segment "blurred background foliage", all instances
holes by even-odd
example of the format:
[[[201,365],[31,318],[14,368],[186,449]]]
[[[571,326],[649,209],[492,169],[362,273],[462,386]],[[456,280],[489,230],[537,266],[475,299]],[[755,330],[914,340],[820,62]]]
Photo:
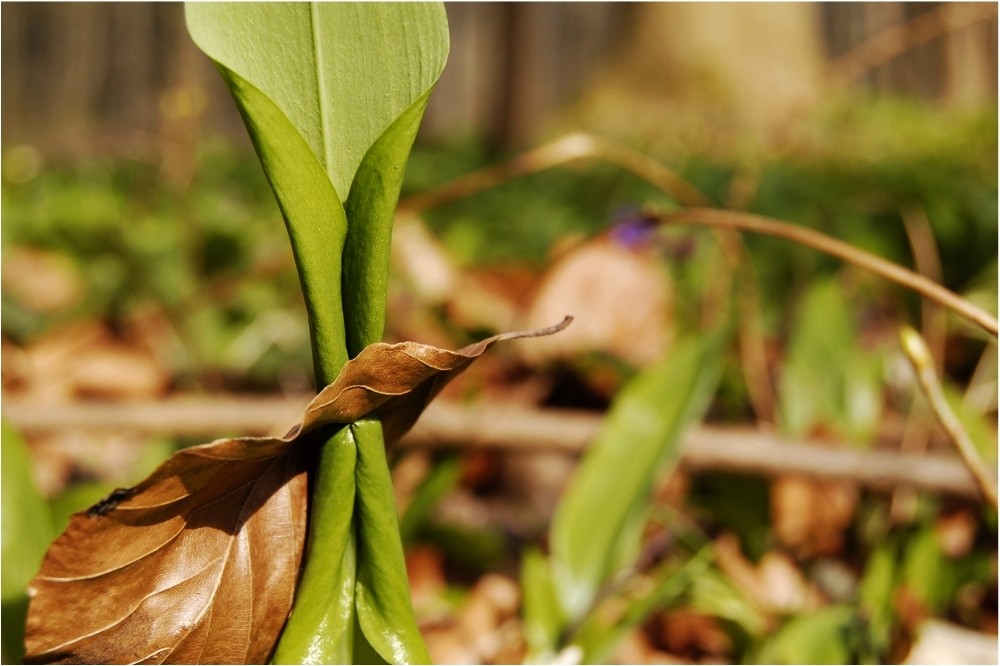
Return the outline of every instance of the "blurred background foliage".
[[[404,200],[570,131],[585,130],[620,142],[672,168],[717,207],[748,211],[808,226],[920,272],[997,313],[997,14],[995,5],[975,3],[674,4],[475,3],[448,5],[453,49],[405,175]],[[304,311],[280,215],[224,86],[187,38],[179,4],[2,4],[2,320],[4,397],[58,404],[84,399],[160,399],[173,394],[237,392],[299,396],[310,390],[310,357]],[[881,662],[902,660],[928,617],[996,635],[996,512],[963,499],[735,474],[703,473],[654,484],[644,543],[672,543],[637,580],[662,592],[629,597],[642,612],[612,629],[591,617],[590,652],[632,663],[662,659],[791,663]],[[784,240],[747,235],[743,244],[757,298],[740,317],[760,335],[770,387],[749,385],[739,353],[729,349],[709,420],[772,427],[789,436],[871,447],[945,448],[893,342],[899,322],[921,327],[963,420],[991,465],[996,461],[996,342],[922,303],[916,295]],[[525,318],[574,253],[611,244],[609,230],[647,203],[673,210],[681,203],[636,176],[598,160],[538,171],[427,211],[420,217],[438,254],[418,255],[418,267],[441,261],[503,302],[514,318],[426,297],[426,276],[395,264],[387,335],[453,346]],[[515,578],[522,548],[546,539],[492,523],[448,519],[448,497],[481,500],[531,495],[532,476],[499,454],[422,455],[402,459],[396,479],[412,488],[403,517],[415,597],[436,660],[519,662],[527,648],[466,645],[447,632],[457,627],[490,634],[502,625],[504,584],[490,570]],[[637,255],[662,274],[664,289],[622,293],[620,309],[646,302],[656,324],[618,333],[607,345],[525,359],[502,354],[455,389],[453,399],[478,393],[542,405],[604,410],[648,363],[629,347],[663,352],[674,337],[706,331],[741,305],[722,249],[704,230],[659,229]],[[23,487],[7,485],[8,474],[31,467],[46,503],[25,508],[58,532],[69,513],[147,472],[172,449],[201,440],[130,435],[20,435],[4,425],[4,614],[17,613],[36,546],[19,550],[24,565],[10,566],[7,511]],[[704,544],[714,544],[715,561],[707,573],[670,578]],[[606,252],[590,262],[599,277],[629,268]],[[469,624],[477,603],[494,603],[496,626]],[[4,657],[17,658],[16,639],[4,635]],[[591,316],[628,318],[609,306]],[[533,506],[546,522],[553,505]]]

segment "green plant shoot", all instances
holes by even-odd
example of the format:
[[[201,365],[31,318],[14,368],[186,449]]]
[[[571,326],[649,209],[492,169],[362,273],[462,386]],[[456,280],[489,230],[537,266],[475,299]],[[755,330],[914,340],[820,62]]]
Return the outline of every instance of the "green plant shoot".
[[[407,158],[430,94],[444,66],[448,50],[447,21],[441,4],[411,3],[191,3],[186,8],[188,28],[196,44],[214,60],[237,103],[286,223],[308,313],[317,389],[333,381],[348,358],[382,338],[392,221]],[[412,615],[398,523],[379,421],[366,419],[327,434],[315,479],[303,574],[292,613],[274,656],[280,662],[329,663],[352,661],[421,662],[429,659]]]

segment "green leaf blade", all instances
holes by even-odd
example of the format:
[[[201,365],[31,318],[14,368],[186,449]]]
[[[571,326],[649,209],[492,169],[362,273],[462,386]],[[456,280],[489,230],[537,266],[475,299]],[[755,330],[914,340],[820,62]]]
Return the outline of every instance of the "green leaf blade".
[[[443,6],[438,3],[188,3],[186,10],[188,28],[196,44],[214,60],[253,84],[276,104],[302,136],[326,170],[341,199],[348,197],[353,177],[369,148],[409,106],[435,83],[443,68],[448,52],[448,32]]]
[[[532,548],[525,551],[522,559],[521,578],[521,585],[523,597],[523,619],[525,640],[528,648],[526,663],[551,663],[555,656],[563,622],[562,614],[548,561],[539,550]]]
[[[720,334],[685,341],[677,346],[668,358],[647,369],[622,390],[611,409],[605,423],[573,478],[556,512],[551,533],[553,575],[566,617],[573,622],[585,613],[622,553],[628,552],[632,546],[624,541],[640,538],[641,531],[633,529],[656,474],[663,465],[678,454],[677,444],[685,427],[701,416],[714,392],[720,372]]]

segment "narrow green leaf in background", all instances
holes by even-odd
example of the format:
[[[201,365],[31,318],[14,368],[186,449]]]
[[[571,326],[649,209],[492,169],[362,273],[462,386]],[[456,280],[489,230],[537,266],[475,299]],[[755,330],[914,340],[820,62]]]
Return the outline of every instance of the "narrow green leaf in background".
[[[556,653],[563,623],[562,613],[552,577],[549,561],[536,549],[529,549],[522,555],[521,588],[524,596],[523,605],[523,618],[525,639],[528,649],[527,663],[550,663]]]
[[[452,455],[436,461],[431,471],[417,488],[405,509],[400,521],[400,531],[404,544],[412,542],[417,535],[427,522],[433,510],[444,497],[458,485],[461,477],[461,469],[459,455]]]
[[[599,607],[586,617],[573,637],[572,642],[583,650],[582,664],[605,664],[612,657],[614,649],[627,633],[644,623],[652,613],[669,606],[684,595],[696,578],[706,572],[711,565],[713,557],[712,547],[706,546],[679,565],[675,562],[664,562],[644,577],[634,592],[613,601],[626,610],[621,614],[612,615],[617,621],[610,623]]]
[[[788,434],[798,437],[808,437],[811,430],[816,429],[863,444],[872,440],[881,417],[880,361],[877,355],[860,347],[852,312],[837,281],[832,279],[812,284],[803,297],[780,379],[780,409],[782,425]]]
[[[607,579],[621,553],[632,549],[623,540],[640,538],[641,532],[626,527],[635,524],[634,515],[642,510],[655,477],[667,462],[677,458],[679,437],[706,409],[715,390],[721,370],[721,343],[724,335],[718,333],[686,340],[676,345],[667,358],[643,371],[621,391],[612,406],[602,428],[574,476],[554,516],[551,532],[551,548],[553,575],[565,616],[571,622],[581,618],[593,601],[600,585]]]
[[[858,587],[858,609],[864,615],[868,629],[870,646],[883,658],[887,657],[891,641],[891,632],[894,619],[892,596],[895,589],[898,543],[894,540],[888,540],[879,544],[868,558],[863,575]]]
[[[27,586],[36,573],[53,536],[52,520],[48,506],[35,485],[29,452],[21,434],[4,419],[2,426],[1,466],[2,474],[2,496],[0,530],[2,542],[2,615],[2,663],[19,663],[23,655],[25,622],[28,604]]]

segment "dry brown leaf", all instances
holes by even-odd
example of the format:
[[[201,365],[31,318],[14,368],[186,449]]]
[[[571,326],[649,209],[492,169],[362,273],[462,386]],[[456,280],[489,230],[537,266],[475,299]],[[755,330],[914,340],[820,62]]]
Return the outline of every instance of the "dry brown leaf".
[[[847,481],[819,481],[811,478],[793,475],[785,475],[775,479],[771,486],[770,497],[773,528],[779,542],[803,557],[838,554],[843,546],[846,531],[853,521],[859,498],[858,488]]]
[[[326,425],[349,423],[375,412],[382,418],[388,443],[403,435],[438,391],[491,345],[505,339],[554,333],[569,324],[569,317],[561,325],[537,331],[498,335],[455,352],[413,343],[375,344],[365,349],[308,405],[303,422],[281,438],[227,438],[178,452],[137,487],[119,490],[87,511],[74,514],[66,531],[53,543],[28,591],[31,599],[26,632],[26,660],[34,662],[78,663],[264,663],[268,659],[291,607],[304,541],[307,506],[307,469],[320,437],[309,435]]]
[[[536,362],[570,358],[585,353],[604,352],[640,368],[661,357],[668,349],[672,335],[673,290],[669,274],[656,258],[601,238],[581,245],[566,253],[546,273],[526,310],[524,321],[528,328],[555,318],[553,312],[573,311],[580,316],[581,322],[559,340],[557,345],[542,342],[525,351],[528,359]]]

